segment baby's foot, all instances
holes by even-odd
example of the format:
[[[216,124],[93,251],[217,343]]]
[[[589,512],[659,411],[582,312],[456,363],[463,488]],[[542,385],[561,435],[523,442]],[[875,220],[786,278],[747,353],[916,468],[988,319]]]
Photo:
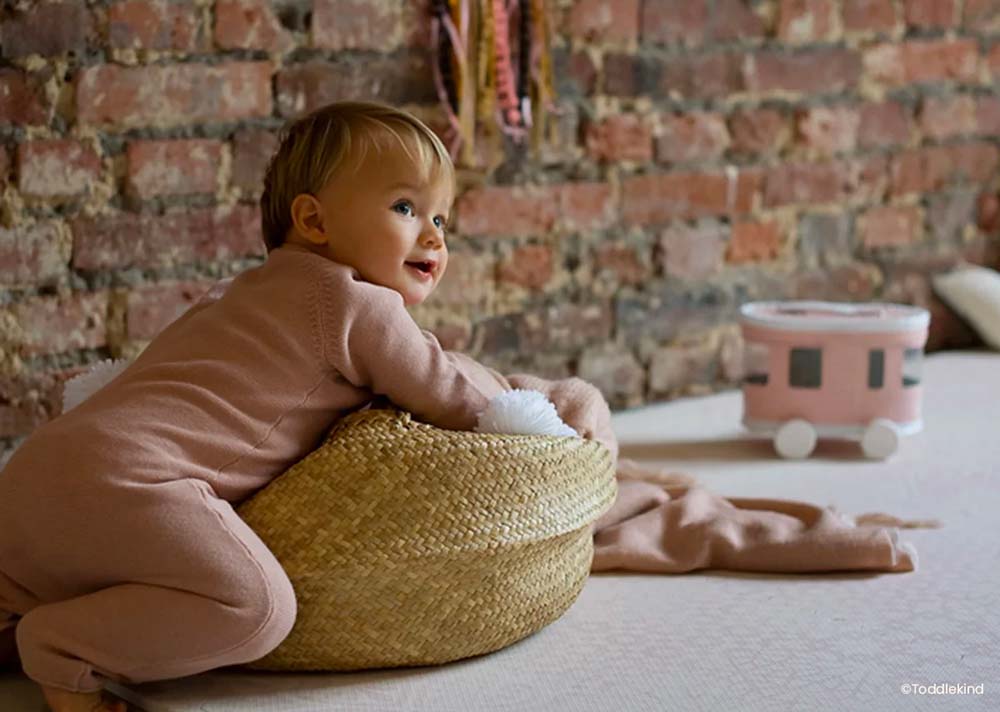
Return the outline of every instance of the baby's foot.
[[[101,691],[87,693],[81,692],[73,692],[41,684],[43,695],[52,712],[127,712],[127,706],[125,702],[120,700],[106,700]]]

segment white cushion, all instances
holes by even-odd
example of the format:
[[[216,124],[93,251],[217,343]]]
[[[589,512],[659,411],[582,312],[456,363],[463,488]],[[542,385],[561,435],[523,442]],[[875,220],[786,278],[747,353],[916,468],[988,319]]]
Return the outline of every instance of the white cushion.
[[[980,266],[967,266],[946,274],[937,275],[931,278],[934,290],[941,299],[971,325],[991,348],[1000,351],[1000,272]]]

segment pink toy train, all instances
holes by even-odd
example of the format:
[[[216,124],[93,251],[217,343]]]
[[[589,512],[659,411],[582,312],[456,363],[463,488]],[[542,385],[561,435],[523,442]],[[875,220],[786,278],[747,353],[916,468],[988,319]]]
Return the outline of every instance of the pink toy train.
[[[900,436],[914,434],[922,428],[921,409],[923,348],[926,342],[930,317],[926,309],[899,304],[877,303],[856,304],[813,301],[751,302],[740,308],[740,323],[745,345],[744,410],[743,424],[753,433],[772,436],[776,452],[784,458],[806,458],[812,453],[818,437],[857,440],[868,458],[885,459],[897,450]]]

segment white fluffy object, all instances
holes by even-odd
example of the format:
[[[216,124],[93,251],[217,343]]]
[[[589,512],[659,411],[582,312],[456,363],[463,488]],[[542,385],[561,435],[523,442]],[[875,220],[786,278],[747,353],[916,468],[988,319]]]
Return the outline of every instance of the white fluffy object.
[[[95,364],[87,371],[77,375],[70,379],[64,384],[63,399],[63,414],[80,403],[115,378],[131,364],[131,359],[121,359],[113,360],[107,359]]]
[[[561,419],[553,403],[547,399],[543,393],[534,390],[512,389],[495,396],[480,415],[476,431],[482,433],[522,434],[527,435],[547,435],[579,437],[579,434]]]

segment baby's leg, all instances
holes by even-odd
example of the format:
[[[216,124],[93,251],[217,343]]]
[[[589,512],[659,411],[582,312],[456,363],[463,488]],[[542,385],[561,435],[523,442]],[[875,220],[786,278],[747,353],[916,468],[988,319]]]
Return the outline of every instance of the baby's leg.
[[[294,624],[296,605],[291,584],[273,555],[226,501],[216,497],[205,482],[186,479],[162,484],[130,486],[120,493],[106,496],[115,503],[96,520],[93,509],[72,525],[76,537],[73,556],[62,560],[62,567],[76,567],[79,558],[87,561],[100,576],[105,588],[32,607],[20,620],[15,634],[25,674],[43,686],[76,693],[99,693],[106,678],[127,684],[181,677],[220,667],[248,662],[265,656],[285,638]],[[77,531],[84,521],[91,521],[91,531]]]

